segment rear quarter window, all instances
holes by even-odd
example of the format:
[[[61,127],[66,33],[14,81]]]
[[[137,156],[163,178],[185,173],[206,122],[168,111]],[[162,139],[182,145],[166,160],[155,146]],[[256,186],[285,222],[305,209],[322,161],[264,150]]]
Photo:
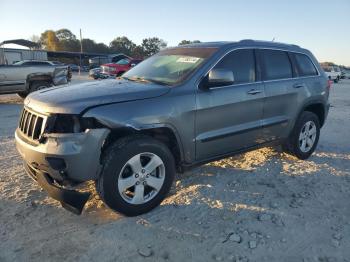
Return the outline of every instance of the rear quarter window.
[[[312,62],[308,56],[303,54],[294,53],[295,60],[297,64],[299,76],[313,76],[318,75],[318,74],[317,70]]]
[[[291,78],[293,77],[292,69],[290,61],[287,52],[283,51],[275,50],[269,50],[265,49],[267,50],[260,50],[263,65],[264,77],[265,80],[271,80]]]

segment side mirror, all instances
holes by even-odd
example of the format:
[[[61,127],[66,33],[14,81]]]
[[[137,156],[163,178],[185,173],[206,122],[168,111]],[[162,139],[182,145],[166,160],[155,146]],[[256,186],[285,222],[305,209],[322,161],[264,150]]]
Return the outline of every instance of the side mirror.
[[[208,79],[208,87],[221,86],[230,85],[234,83],[234,75],[232,71],[225,69],[213,69],[209,72]]]

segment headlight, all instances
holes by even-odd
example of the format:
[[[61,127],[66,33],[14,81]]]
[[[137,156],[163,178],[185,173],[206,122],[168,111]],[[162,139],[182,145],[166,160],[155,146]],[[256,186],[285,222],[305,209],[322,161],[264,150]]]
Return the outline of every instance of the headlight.
[[[51,116],[48,120],[47,124],[47,128],[46,128],[48,133],[76,133],[83,132],[87,129],[97,128],[103,126],[94,118],[84,118],[78,115],[59,114]]]

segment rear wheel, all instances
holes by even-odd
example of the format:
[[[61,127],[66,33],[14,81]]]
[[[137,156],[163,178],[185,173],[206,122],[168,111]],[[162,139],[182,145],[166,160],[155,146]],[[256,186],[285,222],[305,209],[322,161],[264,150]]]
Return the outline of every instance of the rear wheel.
[[[112,209],[128,216],[135,216],[150,211],[161,203],[170,189],[175,173],[175,169],[174,158],[166,145],[150,137],[145,137],[133,136],[131,137],[123,138],[117,141],[110,146],[105,153],[103,168],[100,177],[96,183],[96,188],[104,202]]]
[[[307,159],[314,151],[317,145],[319,139],[320,131],[320,126],[318,117],[313,113],[308,111],[304,111],[301,115],[297,121],[293,130],[290,136],[284,145],[284,150],[300,159]]]

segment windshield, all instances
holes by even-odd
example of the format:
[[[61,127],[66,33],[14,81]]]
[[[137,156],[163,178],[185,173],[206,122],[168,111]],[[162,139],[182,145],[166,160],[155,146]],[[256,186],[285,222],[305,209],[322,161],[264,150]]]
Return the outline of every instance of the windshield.
[[[166,85],[174,85],[182,82],[186,80],[192,72],[196,69],[209,57],[218,49],[216,48],[193,48],[186,47],[182,48],[175,48],[162,51],[155,55],[140,63],[123,75],[123,78],[134,81],[138,81],[153,82]]]
[[[121,65],[125,65],[129,64],[130,61],[127,59],[123,59],[119,60],[116,64]]]

